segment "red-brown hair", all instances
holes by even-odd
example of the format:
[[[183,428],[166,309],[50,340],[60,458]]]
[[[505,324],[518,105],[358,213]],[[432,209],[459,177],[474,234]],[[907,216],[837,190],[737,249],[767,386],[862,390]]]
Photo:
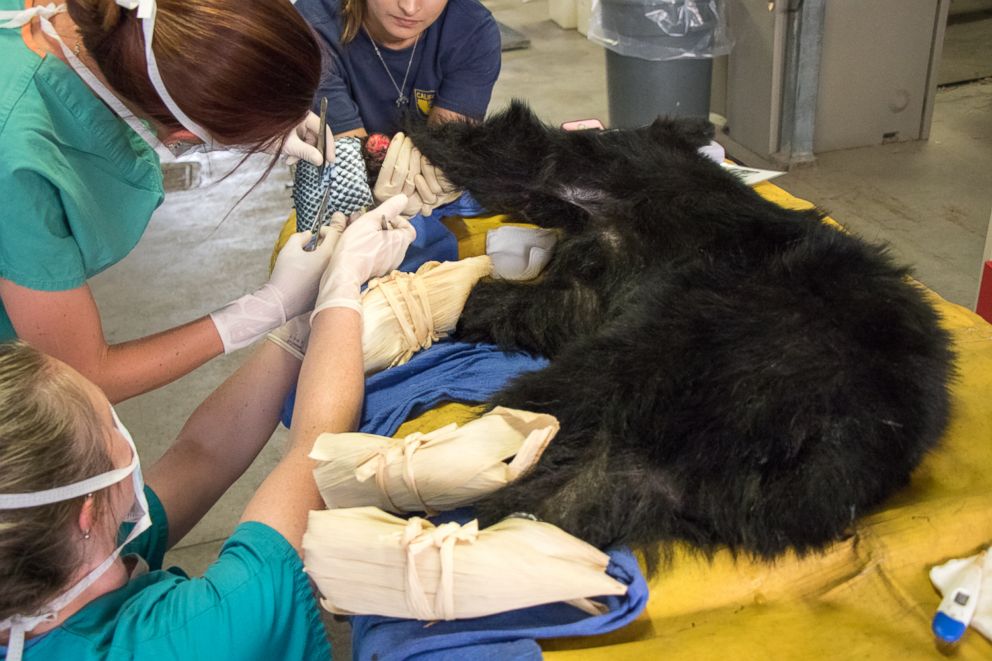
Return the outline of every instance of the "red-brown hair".
[[[288,0],[158,0],[153,45],[159,71],[170,95],[187,115],[223,144],[260,146],[285,133],[300,122],[309,110],[320,79],[321,54],[312,30]],[[141,22],[133,11],[123,9],[112,0],[67,0],[68,9],[81,34],[83,43],[112,87],[155,120],[172,130],[183,129],[159,98],[148,78]]]

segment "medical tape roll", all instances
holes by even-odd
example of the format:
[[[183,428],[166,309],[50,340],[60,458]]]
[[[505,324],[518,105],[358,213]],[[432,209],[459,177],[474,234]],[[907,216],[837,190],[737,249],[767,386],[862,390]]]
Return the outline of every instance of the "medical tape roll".
[[[371,205],[373,201],[361,148],[361,141],[356,137],[346,137],[335,140],[335,162],[325,169],[322,182],[319,175],[320,168],[302,160],[297,162],[292,195],[297,215],[297,231],[306,231],[312,229],[324,192],[330,187],[326,219],[332,212],[339,211],[347,215]]]

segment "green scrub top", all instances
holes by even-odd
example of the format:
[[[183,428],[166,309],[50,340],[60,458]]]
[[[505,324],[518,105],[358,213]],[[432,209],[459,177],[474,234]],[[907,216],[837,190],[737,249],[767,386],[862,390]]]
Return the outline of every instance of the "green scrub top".
[[[93,601],[53,631],[25,640],[24,661],[35,659],[71,659],[75,661],[133,659],[165,660],[170,659],[241,659],[322,660],[331,658],[331,649],[308,578],[298,555],[290,544],[271,527],[254,521],[239,524],[203,577],[190,579],[180,568],[160,569],[168,540],[168,525],[165,511],[152,489],[145,487],[153,526],[127,546],[123,552],[142,556],[152,571],[133,578],[124,586]],[[6,659],[6,648],[0,645],[0,657]]]
[[[0,29],[0,156],[0,277],[34,290],[61,291],[81,287],[87,279],[122,259],[133,249],[164,196],[159,158],[150,146],[107,107],[65,63],[50,54],[42,58],[32,47],[27,29]],[[0,341],[16,337],[7,313],[0,304]],[[24,0],[0,0],[0,10],[24,8]]]

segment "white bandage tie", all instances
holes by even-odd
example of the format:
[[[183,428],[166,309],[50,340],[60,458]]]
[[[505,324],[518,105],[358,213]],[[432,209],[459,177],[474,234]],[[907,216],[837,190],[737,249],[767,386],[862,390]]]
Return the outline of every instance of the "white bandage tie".
[[[479,535],[478,520],[473,520],[463,526],[455,522],[450,522],[434,527],[417,516],[408,521],[400,543],[406,553],[406,573],[405,596],[407,604],[417,620],[455,620],[454,589],[454,550],[457,543],[475,543]],[[433,605],[428,598],[417,567],[417,556],[434,548],[438,549],[440,568],[440,578],[435,590],[435,597]],[[425,522],[431,527],[424,527]]]
[[[404,438],[401,444],[394,445],[381,449],[362,462],[356,467],[355,474],[357,480],[362,483],[373,476],[381,494],[395,511],[403,511],[390,496],[387,482],[389,466],[402,459],[402,479],[411,494],[420,505],[423,511],[431,515],[436,513],[424,500],[417,487],[412,459],[415,452],[425,445],[444,437],[457,429],[457,424],[453,423],[429,433],[416,432]]]

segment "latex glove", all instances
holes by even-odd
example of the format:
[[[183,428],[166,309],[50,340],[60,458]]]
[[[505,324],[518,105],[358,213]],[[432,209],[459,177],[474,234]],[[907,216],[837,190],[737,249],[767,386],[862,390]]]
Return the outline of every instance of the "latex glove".
[[[316,147],[320,124],[319,116],[309,110],[305,118],[286,135],[281,148],[282,153],[288,156],[287,163],[291,165],[301,159],[318,166],[323,165],[323,156]],[[326,129],[325,141],[328,163],[334,163],[334,138],[329,125]]]
[[[415,186],[422,203],[420,213],[426,216],[430,216],[436,207],[452,202],[461,196],[462,190],[450,182],[439,169],[432,164],[425,157],[421,156],[420,171],[415,178]]]
[[[239,298],[210,315],[223,342],[225,353],[230,353],[253,343],[272,330],[310,309],[314,304],[320,280],[333,254],[340,232],[331,227],[322,229],[323,238],[314,251],[308,252],[301,249],[311,236],[311,232],[302,232],[291,235],[278,255],[268,282],[256,291]]]
[[[349,307],[361,313],[360,294],[361,286],[371,278],[391,272],[401,263],[408,247],[416,237],[416,230],[400,213],[409,202],[405,195],[397,195],[376,208],[353,221],[344,231],[321,281],[311,321],[323,309],[335,307]]]
[[[401,211],[402,215],[409,217],[419,212],[422,206],[422,201],[417,193],[416,178],[420,173],[422,156],[419,151],[413,144],[412,140],[400,132],[393,137],[388,148],[379,174],[373,189],[373,196],[376,202],[380,204],[401,193],[407,197],[407,204]]]
[[[293,318],[266,336],[267,340],[277,345],[291,355],[302,361],[307,348],[311,329],[310,322],[310,313],[308,312]]]

